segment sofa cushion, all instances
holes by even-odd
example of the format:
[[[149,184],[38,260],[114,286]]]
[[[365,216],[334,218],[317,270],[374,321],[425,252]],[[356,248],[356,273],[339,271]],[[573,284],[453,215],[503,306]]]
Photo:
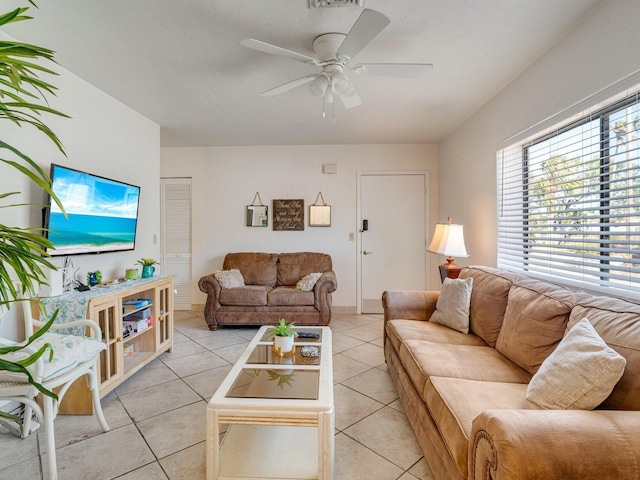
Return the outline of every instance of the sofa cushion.
[[[277,272],[277,285],[295,286],[299,280],[309,273],[318,272],[323,272],[332,270],[332,264],[330,255],[321,253],[309,252],[303,252],[299,253],[280,253]]]
[[[313,306],[315,299],[313,291],[302,291],[290,286],[279,286],[269,292],[267,298],[267,304],[270,306],[290,306],[294,305]]]
[[[222,289],[227,289],[241,287],[245,285],[244,280],[240,271],[236,269],[229,270],[219,270],[214,272],[214,276],[219,283]]]
[[[247,286],[231,289],[221,290],[219,300],[221,305],[256,306],[267,306],[268,293],[273,289],[271,287],[258,285],[245,285]]]
[[[600,337],[612,348],[626,358],[626,367],[622,377],[606,400],[602,404],[600,408],[622,410],[640,410],[640,356],[640,305],[614,298],[597,297],[584,300],[572,310],[568,326],[569,328],[586,316]]]
[[[478,337],[472,334],[466,335],[439,324],[426,321],[396,319],[387,321],[385,326],[387,335],[396,352],[400,351],[400,346],[404,340],[420,340],[438,343],[450,343],[456,345],[470,345],[485,346],[486,344]]]
[[[313,290],[315,285],[320,277],[324,274],[320,272],[315,272],[306,275],[296,283],[296,289],[302,291],[308,292]]]
[[[496,349],[517,364],[532,374],[536,373],[542,363],[556,347],[564,334],[570,311],[577,299],[576,294],[569,290],[540,281],[527,279],[518,282],[510,288],[502,329],[496,343]]]
[[[466,267],[461,272],[459,278],[473,278],[473,288],[470,301],[469,314],[470,331],[480,337],[490,346],[494,347],[502,326],[510,288],[516,275],[486,267]]]
[[[607,398],[623,374],[626,362],[624,358],[608,346],[599,336],[586,317],[571,328],[560,342],[555,350],[542,364],[538,371],[532,378],[527,389],[526,399],[528,408],[557,409],[583,409],[590,410],[596,407]]]
[[[431,376],[514,383],[528,383],[531,377],[528,373],[510,361],[493,348],[486,346],[477,346],[442,344],[417,340],[405,340],[400,349],[399,356],[401,361],[419,394],[423,396],[425,384]]]
[[[525,409],[525,402],[526,384],[494,382],[442,377],[432,377],[425,388],[425,402],[434,421],[451,456],[454,460],[462,478],[467,478],[467,463],[470,437],[474,418],[485,410],[502,409]]]
[[[465,334],[469,333],[469,307],[473,283],[473,278],[461,279],[457,279],[445,278],[436,305],[436,309],[432,315],[430,321],[443,325]]]
[[[230,253],[225,256],[223,264],[223,270],[239,269],[242,274],[245,285],[262,285],[272,287],[276,286],[278,272],[277,267],[278,255],[266,253]]]

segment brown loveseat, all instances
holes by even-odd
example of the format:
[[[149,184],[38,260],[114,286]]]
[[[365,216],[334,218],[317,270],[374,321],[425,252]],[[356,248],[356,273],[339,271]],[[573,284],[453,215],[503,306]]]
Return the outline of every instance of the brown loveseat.
[[[252,325],[277,324],[280,318],[284,318],[288,323],[293,322],[299,325],[328,325],[331,319],[332,293],[337,289],[337,280],[332,268],[331,258],[328,254],[310,252],[298,253],[230,253],[226,255],[223,264],[223,270],[238,269],[242,275],[245,286],[223,289],[213,274],[202,277],[199,282],[199,287],[202,292],[207,293],[204,316],[210,330],[215,330],[221,325]],[[309,273],[322,273],[311,291],[301,291],[296,289],[296,283]]]
[[[459,278],[473,278],[470,308],[470,331],[464,334],[429,320],[435,309],[439,292],[405,291],[386,291],[383,295],[385,330],[384,348],[387,364],[410,423],[436,479],[525,480],[529,479],[596,480],[640,479],[640,305],[614,298],[594,297],[520,275],[483,267],[464,268]],[[554,410],[532,409],[525,401],[528,383],[571,326],[586,317],[606,344],[626,359],[624,372],[609,397],[594,410]]]

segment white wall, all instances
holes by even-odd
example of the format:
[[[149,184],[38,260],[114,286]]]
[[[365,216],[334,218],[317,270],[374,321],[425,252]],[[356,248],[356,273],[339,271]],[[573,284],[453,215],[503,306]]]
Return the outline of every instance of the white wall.
[[[356,279],[357,241],[349,241],[349,233],[359,231],[356,222],[356,184],[358,171],[403,170],[430,170],[430,232],[437,219],[437,145],[418,145],[363,145],[165,148],[161,149],[161,177],[192,177],[193,233],[193,304],[204,304],[206,296],[197,289],[197,282],[200,277],[221,268],[225,254],[229,252],[248,251],[278,252],[315,251],[325,252],[331,255],[338,280],[338,289],[333,295],[334,306],[356,308]],[[303,198],[305,202],[305,231],[288,232],[272,231],[272,199]],[[251,204],[256,191],[260,192],[263,203],[269,206],[269,228],[245,227],[244,222],[246,205]],[[320,190],[326,202],[332,206],[332,227],[308,227],[308,206],[314,202]],[[337,163],[338,174],[322,174],[322,166],[326,163]],[[432,285],[440,284],[435,270]]]
[[[470,257],[456,262],[461,265],[480,264],[496,266],[496,254],[497,203],[496,196],[496,147],[500,142],[585,98],[640,68],[640,29],[637,22],[640,17],[640,3],[636,0],[610,0],[605,2],[577,28],[551,49],[440,144],[439,208],[440,216],[453,216],[456,222],[465,224],[465,240]]]
[[[159,126],[57,65],[52,68],[61,75],[47,79],[59,88],[57,96],[49,99],[51,106],[72,117],[68,119],[52,117],[42,117],[45,122],[58,136],[64,144],[68,158],[64,157],[44,135],[27,126],[18,128],[5,121],[0,127],[0,137],[29,156],[48,172],[51,163],[57,163],[113,179],[141,186],[138,232],[135,251],[97,255],[82,255],[70,257],[79,269],[78,278],[84,281],[86,272],[101,269],[104,280],[124,276],[124,268],[132,266],[139,257],[160,257],[159,241],[154,245],[154,234],[159,240],[159,143],[160,135]],[[24,177],[8,166],[0,165],[0,192],[21,191],[20,201],[43,203],[46,199],[42,192]],[[21,227],[42,225],[40,207],[19,208],[0,209],[0,223]],[[14,338],[22,334],[21,323],[16,320],[16,309],[12,309],[0,322],[0,336]],[[63,258],[59,257],[51,261],[61,267]]]

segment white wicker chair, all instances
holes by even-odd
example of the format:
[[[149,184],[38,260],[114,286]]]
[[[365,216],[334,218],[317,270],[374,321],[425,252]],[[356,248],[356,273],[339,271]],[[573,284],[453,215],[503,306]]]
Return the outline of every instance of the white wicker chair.
[[[48,472],[47,477],[53,480],[57,479],[57,470],[54,429],[54,421],[58,412],[58,406],[71,384],[81,376],[85,376],[92,393],[93,408],[99,423],[105,432],[110,429],[104,417],[99,396],[97,362],[99,354],[105,347],[99,325],[90,320],[77,320],[66,323],[54,323],[49,330],[36,341],[18,353],[3,355],[4,359],[15,360],[17,354],[21,359],[37,351],[43,343],[52,343],[55,357],[52,362],[48,362],[48,354],[43,355],[40,359],[28,368],[33,378],[49,390],[58,389],[58,400],[42,394],[28,382],[25,374],[0,371],[0,400],[14,401],[25,405],[24,419],[20,429],[22,438],[28,436],[31,426],[31,419],[34,412],[43,426],[46,443]],[[45,323],[33,319],[30,300],[22,300],[22,304],[25,323],[25,333],[27,337],[32,335],[35,327],[41,328]],[[85,330],[91,329],[93,338],[55,333],[71,327],[85,327]],[[0,339],[0,344],[9,345],[16,343],[5,339]],[[42,408],[36,398],[40,394]]]

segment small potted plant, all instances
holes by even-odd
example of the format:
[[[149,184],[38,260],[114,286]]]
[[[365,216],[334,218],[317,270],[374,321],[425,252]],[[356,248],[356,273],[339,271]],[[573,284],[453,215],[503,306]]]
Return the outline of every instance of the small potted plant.
[[[298,336],[298,333],[293,329],[294,323],[287,324],[284,318],[281,318],[278,325],[270,327],[268,331],[269,336],[274,337],[274,350],[281,356],[292,351],[294,348],[294,338]]]
[[[137,263],[143,266],[142,273],[142,278],[149,278],[154,276],[155,269],[154,265],[159,264],[155,259],[151,258],[142,258],[137,261]]]

